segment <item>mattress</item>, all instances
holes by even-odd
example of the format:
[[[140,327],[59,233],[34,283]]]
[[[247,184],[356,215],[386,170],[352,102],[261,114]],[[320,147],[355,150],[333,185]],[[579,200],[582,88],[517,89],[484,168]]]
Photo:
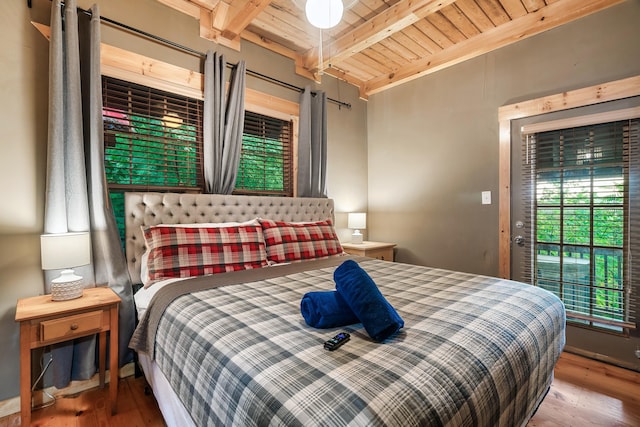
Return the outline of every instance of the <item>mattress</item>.
[[[143,356],[145,375],[156,374],[152,386],[156,395],[177,397],[180,417],[163,412],[167,425],[182,425],[187,415],[193,425],[235,425],[332,426],[353,425],[422,426],[426,425],[477,426],[525,425],[543,398],[551,382],[554,366],[564,346],[565,311],[562,302],[546,290],[507,280],[452,271],[355,257],[406,323],[401,332],[380,344],[370,339],[360,323],[335,329],[314,329],[306,325],[300,313],[300,301],[305,292],[335,289],[332,273],[347,257],[336,258],[180,280],[158,288],[153,297],[146,296],[146,310],[130,345]],[[340,331],[350,332],[351,340],[332,353],[323,349],[323,342]]]

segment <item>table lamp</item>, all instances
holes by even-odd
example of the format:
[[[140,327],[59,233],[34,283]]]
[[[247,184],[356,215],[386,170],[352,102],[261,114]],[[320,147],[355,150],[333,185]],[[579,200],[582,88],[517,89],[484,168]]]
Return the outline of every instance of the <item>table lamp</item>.
[[[45,234],[41,235],[41,260],[43,270],[55,270],[62,269],[60,276],[52,280],[51,285],[51,295],[53,301],[61,301],[73,299],[81,297],[83,293],[82,277],[75,274],[73,267],[83,266],[90,263],[90,237],[89,232],[69,232],[63,233]]]
[[[348,213],[348,228],[354,230],[351,241],[353,243],[363,243],[363,236],[360,232],[361,229],[366,229],[366,213]]]

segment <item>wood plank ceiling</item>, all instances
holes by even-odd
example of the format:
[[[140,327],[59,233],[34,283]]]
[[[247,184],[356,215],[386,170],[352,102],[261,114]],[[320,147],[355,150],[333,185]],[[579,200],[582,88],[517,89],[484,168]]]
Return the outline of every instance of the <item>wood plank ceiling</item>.
[[[221,45],[240,50],[240,39],[246,40],[295,60],[297,73],[320,82],[323,74],[328,74],[357,86],[363,99],[374,94],[416,78],[448,67],[625,1],[621,0],[343,0],[345,10],[341,22],[334,28],[321,31],[307,22],[304,11],[305,0],[157,0],[162,3],[199,20],[200,35]],[[318,54],[322,45],[322,55]]]

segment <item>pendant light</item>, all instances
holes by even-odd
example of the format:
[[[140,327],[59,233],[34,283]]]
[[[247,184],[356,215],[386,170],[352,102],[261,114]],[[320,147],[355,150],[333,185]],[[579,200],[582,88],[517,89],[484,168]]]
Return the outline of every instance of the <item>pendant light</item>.
[[[344,8],[342,0],[307,0],[305,8],[306,17],[311,24],[320,29],[328,29],[337,25],[340,21],[343,14]]]

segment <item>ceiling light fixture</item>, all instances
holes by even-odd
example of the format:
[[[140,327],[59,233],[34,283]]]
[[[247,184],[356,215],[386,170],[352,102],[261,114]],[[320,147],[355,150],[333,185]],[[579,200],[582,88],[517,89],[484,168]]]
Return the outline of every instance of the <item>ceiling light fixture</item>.
[[[337,25],[342,18],[344,7],[342,0],[307,0],[305,8],[305,11],[307,19],[314,27],[321,29],[328,29]]]

